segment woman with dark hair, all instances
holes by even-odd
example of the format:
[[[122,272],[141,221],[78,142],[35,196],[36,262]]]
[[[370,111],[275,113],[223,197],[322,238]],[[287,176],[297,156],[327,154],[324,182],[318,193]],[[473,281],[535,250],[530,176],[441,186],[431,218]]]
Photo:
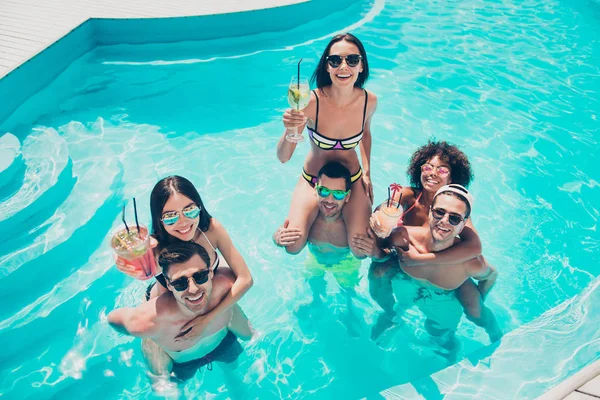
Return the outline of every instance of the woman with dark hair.
[[[191,321],[182,327],[180,340],[190,339],[199,335],[213,318],[234,305],[250,288],[253,284],[252,276],[243,258],[232,242],[225,228],[214,218],[207,211],[197,190],[189,180],[180,176],[169,176],[159,181],[152,190],[150,201],[152,224],[152,235],[155,240],[152,244],[155,248],[155,255],[167,245],[177,241],[193,241],[206,248],[210,256],[210,266],[215,274],[235,274],[235,280],[229,293],[217,307],[207,314]],[[155,277],[158,284],[152,283],[148,288],[146,294],[147,299],[157,296],[167,291],[165,279],[161,271]],[[116,263],[118,268],[124,272],[131,272],[133,267],[124,259],[118,258]],[[221,264],[217,249],[230,268]]]
[[[445,141],[430,141],[425,145],[418,148],[412,156],[406,173],[410,180],[411,187],[404,187],[394,195],[393,200],[399,202],[404,210],[401,221],[404,226],[427,226],[429,213],[435,194],[440,188],[451,183],[468,187],[473,178],[471,166],[467,156],[457,147]],[[407,250],[397,249],[398,255],[403,265],[410,267],[422,265],[449,265],[465,262],[481,255],[482,247],[479,237],[472,223],[472,218],[468,218],[466,225],[460,235],[461,241],[444,251],[422,254],[412,247]],[[488,331],[491,337],[497,337],[498,329],[493,315],[483,304],[483,299],[473,280],[468,279],[457,290],[457,296],[468,318]],[[391,289],[388,272],[392,272],[388,263],[373,263],[369,273],[371,295],[386,311],[379,320],[377,324],[392,325],[389,306]],[[382,211],[376,210],[370,220],[371,227],[376,232],[381,232],[378,215]]]
[[[299,239],[285,248],[289,253],[296,254],[305,246],[308,233],[318,213],[317,202],[314,192],[318,171],[329,162],[339,162],[351,172],[352,194],[348,204],[344,207],[343,214],[351,250],[358,257],[363,258],[367,256],[355,246],[355,237],[365,234],[372,205],[373,190],[370,177],[371,121],[377,105],[377,96],[362,88],[370,75],[366,52],[360,40],[350,33],[336,35],[327,45],[312,77],[312,82],[318,87],[311,92],[311,99],[304,111],[286,110],[283,120],[286,129],[297,128],[299,133],[307,126],[311,148],[306,158],[301,176],[293,193],[291,207],[288,215],[289,227],[299,230]],[[296,148],[296,143],[288,141],[285,132],[279,141],[277,151],[278,158],[283,164],[290,159]],[[360,161],[355,147],[360,147],[361,161]]]

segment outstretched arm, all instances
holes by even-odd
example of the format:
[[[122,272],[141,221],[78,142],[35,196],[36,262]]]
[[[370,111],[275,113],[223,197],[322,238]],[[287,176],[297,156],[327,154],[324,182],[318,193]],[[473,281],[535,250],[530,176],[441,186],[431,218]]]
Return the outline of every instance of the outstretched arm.
[[[478,235],[471,223],[470,218],[460,235],[461,241],[447,249],[436,253],[420,253],[411,251],[405,252],[401,251],[399,252],[403,265],[408,267],[424,265],[447,265],[461,263],[480,256],[482,252],[482,246]]]
[[[248,319],[238,304],[235,304],[232,309],[232,317],[228,326],[228,327],[239,339],[244,340],[250,340],[252,337],[254,332]]]
[[[114,310],[108,314],[108,321],[111,326],[120,333],[133,336],[145,338],[153,337],[158,327],[156,316],[148,307],[148,303],[146,303],[134,308],[121,308]],[[153,305],[156,301],[152,301]]]
[[[196,337],[200,335],[208,324],[218,315],[226,311],[239,301],[244,294],[253,286],[253,279],[249,270],[242,256],[233,244],[229,235],[225,229],[217,220],[213,218],[213,229],[215,229],[218,237],[217,242],[217,247],[235,275],[235,280],[230,290],[223,300],[213,309],[207,314],[197,317],[183,326],[181,330],[184,334],[178,337],[179,340],[188,340]]]

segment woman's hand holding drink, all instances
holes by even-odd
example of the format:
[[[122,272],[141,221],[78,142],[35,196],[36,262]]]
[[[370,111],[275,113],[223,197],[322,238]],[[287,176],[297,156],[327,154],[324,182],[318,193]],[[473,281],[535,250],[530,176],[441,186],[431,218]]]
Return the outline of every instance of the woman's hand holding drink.
[[[139,231],[133,227],[129,229],[125,228],[118,229],[111,237],[111,246],[117,255],[116,264],[117,268],[122,272],[137,279],[146,280],[154,276],[156,272],[156,262],[153,249],[157,245],[157,241],[149,235],[148,229],[144,226],[140,224]]]
[[[381,205],[378,211],[377,211],[371,215],[370,222],[371,227],[376,235],[381,238],[387,238],[395,227],[402,223],[401,219],[403,211],[403,209],[398,202],[393,201],[391,202],[386,202]]]
[[[303,125],[305,121],[304,113],[299,112],[308,106],[310,99],[310,86],[307,78],[293,76],[288,87],[288,102],[292,110],[288,110],[284,115],[284,125],[286,128],[286,140],[295,143],[305,140],[299,132],[297,127]]]

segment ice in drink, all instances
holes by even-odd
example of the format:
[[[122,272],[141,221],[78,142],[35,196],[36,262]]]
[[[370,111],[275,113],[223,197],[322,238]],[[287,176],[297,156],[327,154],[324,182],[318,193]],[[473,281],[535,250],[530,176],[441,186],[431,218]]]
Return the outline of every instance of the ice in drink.
[[[389,206],[385,203],[380,207],[379,212],[375,214],[377,217],[379,224],[379,228],[374,230],[377,235],[382,238],[387,238],[390,234],[393,229],[397,226],[403,212],[403,208],[396,202],[391,202]]]
[[[139,234],[136,226],[128,229],[122,228],[118,230],[112,235],[111,246],[118,256],[127,260],[130,265],[134,266],[136,272],[129,275],[137,279],[144,280],[150,279],[156,272],[156,262],[153,250],[150,245],[150,236],[148,230],[144,225],[139,225]]]

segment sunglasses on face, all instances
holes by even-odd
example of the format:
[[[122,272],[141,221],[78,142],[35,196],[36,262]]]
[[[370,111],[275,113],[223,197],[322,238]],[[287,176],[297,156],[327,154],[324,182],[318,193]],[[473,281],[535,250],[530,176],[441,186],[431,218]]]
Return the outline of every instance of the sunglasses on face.
[[[182,277],[173,281],[169,281],[171,285],[177,291],[186,291],[189,287],[189,279],[191,278],[186,277]],[[206,269],[197,272],[192,275],[192,277],[197,285],[201,285],[207,282],[209,276],[210,270]]]
[[[437,166],[437,167],[431,164],[427,163],[426,163],[421,166],[421,171],[424,173],[431,173],[435,170],[437,171],[437,175],[443,178],[447,176],[451,173],[450,172],[449,168],[445,166]]]
[[[172,225],[176,223],[179,219],[179,211],[170,211],[164,213],[161,218],[161,221],[166,225]],[[200,213],[200,208],[195,205],[190,205],[182,210],[181,212],[186,218],[191,219],[195,219]]]
[[[344,200],[344,199],[350,191],[336,190],[332,190],[326,187],[317,185],[316,188],[318,195],[323,198],[326,198],[331,194],[335,200],[339,201]]]
[[[362,56],[358,54],[351,54],[346,56],[335,55],[331,55],[326,58],[329,65],[333,68],[338,68],[341,64],[344,59],[349,67],[355,67],[361,62]]]
[[[443,219],[447,214],[449,223],[453,226],[457,226],[458,225],[465,220],[462,216],[456,213],[447,212],[445,209],[439,208],[436,208],[432,209],[432,214],[435,219],[439,220]]]

